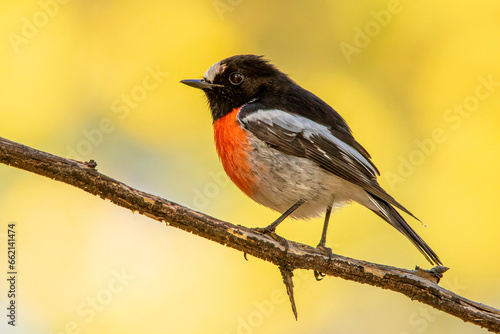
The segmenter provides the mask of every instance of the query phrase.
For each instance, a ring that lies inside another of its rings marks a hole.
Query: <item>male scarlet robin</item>
[[[263,230],[271,232],[287,217],[300,218],[314,217],[326,212],[323,230],[318,248],[326,251],[325,242],[331,210],[353,200],[371,210],[407,237],[431,264],[441,265],[439,257],[417,234],[397,211],[395,207],[415,218],[412,214],[385,191],[377,182],[378,171],[367,152],[354,138],[344,119],[330,106],[312,93],[302,88],[262,57],[253,55],[237,55],[217,62],[209,68],[201,80],[182,80],[184,84],[203,90],[207,97],[212,114],[216,149],[226,172],[232,181],[246,194],[255,201],[281,213],[279,218]]]

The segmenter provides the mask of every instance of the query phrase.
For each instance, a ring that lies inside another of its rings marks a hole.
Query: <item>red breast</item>
[[[213,123],[216,148],[224,169],[227,174],[234,183],[246,194],[251,197],[255,192],[255,177],[252,172],[251,167],[248,160],[249,156],[249,152],[252,148],[248,141],[248,134],[241,126],[236,117],[241,107],[232,110],[232,112],[217,120]]]

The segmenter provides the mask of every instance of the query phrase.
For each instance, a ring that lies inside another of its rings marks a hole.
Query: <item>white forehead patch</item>
[[[204,75],[204,77],[207,81],[212,82],[213,82],[215,76],[219,73],[223,71],[224,71],[227,66],[219,61],[211,66],[206,72]]]

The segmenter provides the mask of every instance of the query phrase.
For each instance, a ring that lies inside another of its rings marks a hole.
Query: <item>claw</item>
[[[319,281],[323,280],[323,278],[327,275],[318,271],[314,270],[314,275],[316,280]]]

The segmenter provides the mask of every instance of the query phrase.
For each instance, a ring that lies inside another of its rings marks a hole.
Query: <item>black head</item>
[[[182,80],[181,82],[190,86],[201,89],[205,92],[211,109],[214,121],[229,113],[234,109],[239,107],[257,98],[262,94],[285,87],[294,82],[288,76],[280,71],[261,56],[251,55],[236,55],[217,62],[209,68],[201,80]]]

